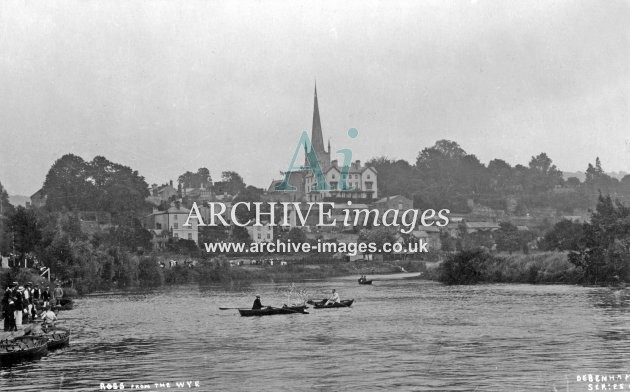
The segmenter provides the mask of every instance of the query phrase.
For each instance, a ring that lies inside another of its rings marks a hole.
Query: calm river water
[[[584,374],[629,374],[624,390],[630,388],[630,295],[614,295],[609,289],[568,286],[490,285],[451,287],[420,280],[379,280],[372,286],[359,286],[354,278],[299,284],[297,288],[306,290],[315,298],[336,287],[343,298],[355,298],[355,304],[349,309],[311,310],[309,315],[285,315],[255,318],[240,317],[236,310],[219,311],[219,306],[251,306],[253,294],[260,293],[264,304],[279,305],[287,302],[287,285],[258,285],[237,289],[233,288],[185,286],[157,291],[94,295],[78,300],[74,310],[60,313],[73,333],[70,347],[37,361],[0,370],[0,391],[98,391],[100,383],[124,382],[127,391],[132,383],[150,384],[155,392],[155,383],[170,383],[173,391],[176,382],[198,381],[202,391],[389,390],[444,391],[588,391],[588,383],[577,382],[577,376]]]

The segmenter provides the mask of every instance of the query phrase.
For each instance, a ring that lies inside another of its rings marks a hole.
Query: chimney
[[[338,160],[333,160],[332,159],[331,164],[333,167],[337,167],[338,165]]]
[[[361,166],[361,162],[360,160],[356,160],[355,163],[357,168],[360,168]]]
[[[169,183],[170,186],[173,187],[173,180],[170,180]]]

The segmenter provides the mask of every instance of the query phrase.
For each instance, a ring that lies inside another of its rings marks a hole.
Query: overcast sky
[[[184,171],[206,166],[216,180],[224,169],[240,172],[247,183],[266,187],[288,165],[302,130],[310,132],[313,104],[313,85],[316,78],[325,141],[330,138],[334,149],[349,148],[362,161],[381,155],[414,161],[419,151],[440,139],[454,140],[485,163],[499,157],[513,164],[526,164],[532,155],[545,151],[563,171],[583,170],[600,155],[605,171],[630,170],[630,2],[626,1],[379,1],[310,2],[304,1],[6,1],[0,2],[0,180],[10,194],[31,194],[41,187],[50,165],[65,153],[74,153],[89,161],[98,154],[138,170],[149,183],[174,180]],[[360,132],[355,140],[346,135],[352,126]]]

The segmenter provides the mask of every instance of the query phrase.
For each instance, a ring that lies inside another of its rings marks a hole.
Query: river
[[[261,293],[263,305],[280,305],[287,302],[287,285],[256,285],[238,288],[183,286],[152,291],[92,295],[76,301],[75,309],[59,314],[72,331],[71,345],[40,360],[0,370],[0,391],[98,391],[101,383],[124,383],[127,391],[132,384],[152,385],[151,391],[168,389],[155,387],[155,383],[170,383],[173,390],[176,382],[197,381],[202,391],[390,390],[447,391],[587,391],[588,383],[578,382],[577,377],[584,374],[630,374],[630,294],[616,295],[608,289],[557,285],[508,285],[446,286],[429,281],[380,278],[371,286],[358,286],[355,279],[338,279],[296,285],[312,297],[320,298],[336,287],[342,299],[355,298],[353,308],[322,310],[309,309],[310,315],[281,315],[256,318],[240,317],[236,310],[219,310],[220,306],[251,306],[254,294]],[[630,377],[623,386],[630,389]]]

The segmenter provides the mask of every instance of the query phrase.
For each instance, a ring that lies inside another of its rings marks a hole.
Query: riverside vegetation
[[[435,270],[431,271],[431,277],[447,284],[506,283],[561,283],[607,285],[630,281],[630,209],[618,201],[613,202],[610,196],[600,196],[596,208],[593,212],[590,223],[578,223],[567,221],[561,221],[552,227],[540,241],[540,246],[552,252],[524,255],[497,255],[482,249],[465,250],[451,255]]]
[[[405,161],[381,157],[369,161],[380,172],[379,185],[382,196],[400,194],[412,198],[416,208],[450,208],[452,212],[469,213],[468,200],[497,209],[506,209],[508,199],[518,203],[513,214],[524,215],[532,208],[550,206],[566,213],[598,204],[590,224],[579,224],[567,221],[535,229],[540,249],[553,253],[525,255],[505,255],[469,248],[477,242],[495,242],[499,250],[518,252],[532,237],[519,237],[514,225],[503,223],[496,238],[481,235],[462,240],[459,246],[453,238],[443,238],[447,248],[436,256],[446,258],[438,270],[430,270],[424,275],[450,284],[486,282],[557,282],[591,284],[605,284],[618,280],[628,281],[628,256],[630,249],[627,207],[607,196],[595,196],[598,190],[614,194],[623,200],[629,200],[630,175],[618,181],[604,173],[599,159],[587,168],[584,183],[574,177],[564,180],[561,173],[544,152],[532,158],[528,166],[512,166],[498,158],[485,165],[454,142],[441,140],[419,152],[415,166]],[[0,253],[5,256],[12,252],[19,262],[30,256],[51,270],[55,279],[69,284],[80,293],[103,289],[192,282],[213,282],[304,279],[370,272],[344,263],[291,263],[284,267],[258,268],[230,268],[224,258],[202,252],[193,241],[169,239],[164,252],[154,253],[151,249],[151,233],[143,227],[140,220],[150,212],[148,184],[137,171],[99,156],[88,162],[75,155],[67,154],[56,161],[48,172],[41,191],[46,198],[46,206],[35,208],[13,207],[8,201],[8,194],[0,184]],[[246,185],[238,173],[222,171],[221,181],[212,182],[209,169],[201,168],[195,173],[186,171],[179,179],[177,200],[188,203],[180,189],[204,184],[218,194],[233,194],[236,201],[260,202],[263,190]],[[80,217],[85,212],[103,213],[112,218],[108,229],[92,232],[84,230]],[[163,269],[159,264],[177,255],[200,261],[193,269],[183,266]],[[2,275],[0,284],[6,284],[8,279],[37,281],[37,276],[27,271],[16,270]],[[240,242],[252,241],[245,230],[235,229],[223,240]],[[227,234],[211,230],[199,233],[201,242],[220,240],[217,236]],[[390,261],[373,266],[380,272],[394,272],[397,268]],[[282,239],[293,235],[305,240],[303,233],[273,233]],[[423,270],[422,262],[404,267],[408,270]],[[367,226],[366,238],[382,234]],[[157,208],[168,208],[168,203]]]

